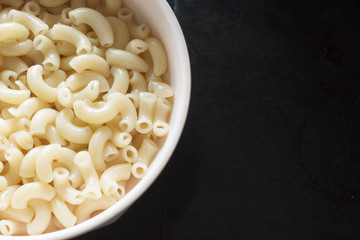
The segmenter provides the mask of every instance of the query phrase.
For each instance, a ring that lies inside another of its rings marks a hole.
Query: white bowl
[[[169,64],[169,77],[170,83],[174,90],[174,102],[173,109],[169,125],[170,125],[169,133],[161,149],[151,164],[148,172],[144,178],[129,192],[118,202],[107,210],[84,222],[75,226],[55,232],[32,236],[0,236],[0,240],[4,239],[9,240],[13,239],[40,240],[49,240],[70,239],[83,234],[112,223],[118,219],[149,187],[159,175],[165,166],[172,154],[177,144],[183,129],[186,118],[189,105],[191,80],[190,67],[189,58],[185,41],[181,28],[171,8],[165,0],[122,0],[123,4],[130,8],[134,13],[137,20],[142,23],[146,23],[150,26],[153,35],[159,37],[164,44],[167,51]]]

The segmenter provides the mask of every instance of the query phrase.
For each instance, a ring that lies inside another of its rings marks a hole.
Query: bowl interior
[[[109,224],[121,216],[126,210],[132,204],[138,199],[153,182],[165,166],[176,146],[184,126],[188,109],[190,97],[190,64],[186,44],[179,24],[175,16],[166,0],[122,0],[123,4],[130,8],[134,12],[137,23],[145,23],[149,25],[152,31],[152,35],[158,37],[163,43],[167,51],[169,65],[168,76],[168,80],[174,90],[173,110],[171,114],[169,133],[162,147],[151,164],[148,172],[145,177],[136,184],[133,189],[124,196],[124,198],[107,210],[88,220],[78,225],[59,231],[36,236],[16,237],[18,236],[10,237],[0,236],[0,239],[44,239],[48,240],[55,239],[70,239],[74,237],[96,229],[102,226]]]

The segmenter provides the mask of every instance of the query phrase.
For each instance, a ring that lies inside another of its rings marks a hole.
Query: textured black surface
[[[354,1],[227,0],[173,0],[168,1],[178,17],[188,44],[192,67],[192,97],[188,120],[181,140],[171,160],[163,173],[152,187],[114,224],[75,239],[103,238],[112,239],[160,239],[165,240],[196,239],[275,239],[279,240],[300,239],[341,240],[360,239],[360,194],[359,99],[360,61],[360,2]]]

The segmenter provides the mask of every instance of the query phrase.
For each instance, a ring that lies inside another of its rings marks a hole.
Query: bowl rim
[[[183,82],[179,87],[183,89],[180,91],[182,95],[177,97],[182,99],[181,100],[176,108],[177,111],[172,113],[171,124],[177,127],[172,129],[159,152],[153,161],[154,163],[156,160],[156,166],[148,168],[149,170],[142,180],[139,181],[134,188],[119,201],[109,208],[97,215],[81,223],[74,226],[53,232],[30,236],[6,236],[0,235],[0,240],[5,239],[9,240],[14,239],[38,240],[43,239],[49,240],[68,239],[76,237],[95,230],[106,225],[115,221],[150,187],[160,174],[170,159],[180,139],[188,113],[190,103],[191,83],[191,75],[190,60],[187,46],[184,35],[176,16],[166,0],[153,0],[159,6],[161,11],[165,18],[173,28],[171,30],[171,34],[176,41],[176,45],[182,51],[178,51],[179,55],[179,59],[181,59],[180,72],[184,74],[181,78]]]

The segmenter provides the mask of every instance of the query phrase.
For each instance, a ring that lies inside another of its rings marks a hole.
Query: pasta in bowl
[[[27,239],[69,239],[115,221],[151,184],[163,169],[175,148],[183,128],[189,103],[190,89],[190,67],[186,45],[179,25],[171,9],[164,0],[143,1],[139,0],[50,0],[16,1],[0,0],[0,111],[0,239],[23,236]]]

